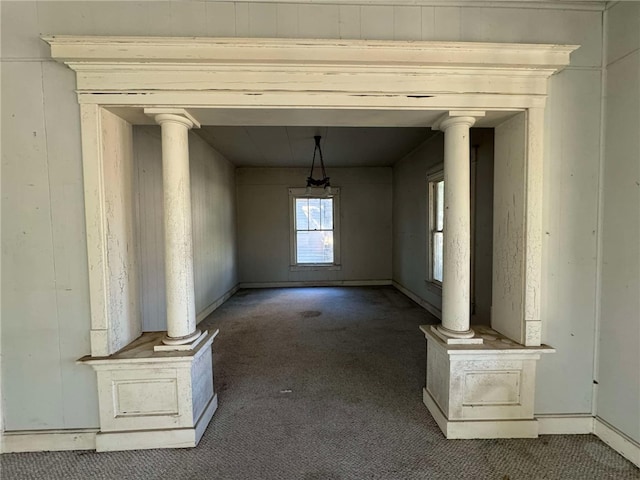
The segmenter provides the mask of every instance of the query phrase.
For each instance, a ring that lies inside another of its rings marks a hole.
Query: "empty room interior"
[[[99,469],[106,478],[400,478],[640,478],[640,143],[640,2],[433,2],[425,1],[261,1],[113,2],[2,2],[2,315],[0,319],[0,472],[11,478],[90,478]],[[129,477],[130,461],[157,470]]]

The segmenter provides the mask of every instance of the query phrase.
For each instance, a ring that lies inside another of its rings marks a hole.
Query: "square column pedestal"
[[[533,413],[535,390],[536,363],[542,353],[552,353],[554,349],[548,346],[524,347],[485,327],[473,326],[477,338],[482,344],[447,344],[432,329],[431,324],[419,327],[427,339],[426,386],[423,390],[423,401],[447,439],[532,438],[538,437],[538,426]]]
[[[97,372],[100,419],[100,429],[96,438],[96,451],[108,451],[159,448],[173,448],[196,447],[217,407],[217,397],[214,393],[212,359],[212,343],[218,331],[212,333],[204,332],[192,349],[176,351],[154,351],[154,346],[161,345],[165,332],[155,332],[145,333],[131,344],[109,357],[85,357],[79,361],[91,365]]]

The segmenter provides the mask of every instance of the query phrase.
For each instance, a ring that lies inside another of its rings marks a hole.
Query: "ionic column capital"
[[[170,122],[180,124],[185,126],[189,129],[194,128],[200,128],[200,123],[187,110],[179,108],[145,108],[144,113],[149,116],[154,118],[155,122],[160,125]]]
[[[449,127],[457,125],[467,125],[469,129],[474,125],[477,119],[485,116],[485,111],[450,111],[442,116],[433,124],[432,129],[444,131],[448,129]]]

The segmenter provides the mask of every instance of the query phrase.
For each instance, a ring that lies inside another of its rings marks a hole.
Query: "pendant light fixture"
[[[320,143],[321,139],[320,135],[314,136],[315,144],[311,168],[307,181],[306,194],[313,194],[313,187],[323,187],[326,195],[331,195],[330,178],[326,174],[326,170],[324,165],[323,156]],[[315,165],[316,153],[319,153],[320,165],[322,177],[321,179],[313,179],[313,173]]]

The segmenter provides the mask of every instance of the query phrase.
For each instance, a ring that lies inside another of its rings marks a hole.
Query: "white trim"
[[[198,313],[196,318],[196,322],[199,323],[203,320],[219,307],[238,291],[239,287],[239,284],[236,285],[207,307],[199,313]]]
[[[602,11],[608,8],[606,5],[613,2],[597,1],[577,1],[573,2],[565,1],[550,2],[546,0],[518,0],[514,1],[498,0],[489,1],[485,0],[351,0],[349,5],[366,5],[384,6],[454,7],[499,8],[532,9],[595,11]],[[244,3],[286,3],[339,5],[341,0],[222,0],[223,2]]]
[[[640,467],[640,444],[624,434],[617,429],[597,416],[594,420],[594,434],[600,438],[601,440],[637,466]]]
[[[327,193],[327,191],[320,188],[312,188],[310,194],[306,188],[288,188],[290,224],[289,230],[290,236],[290,271],[304,271],[341,270],[341,247],[340,224],[341,213],[340,204],[340,187],[331,187],[331,193]],[[322,264],[306,264],[297,262],[297,241],[296,218],[296,200],[299,198],[317,198],[321,199],[328,198],[332,198],[333,218],[333,229],[331,230],[333,235],[333,262]]]
[[[364,66],[368,69],[379,67],[401,69],[411,66],[434,68],[438,66],[463,66],[472,70],[481,64],[484,68],[517,71],[522,75],[535,74],[532,70],[537,70],[539,75],[549,76],[569,64],[569,56],[579,45],[471,42],[319,39],[183,37],[131,36],[101,36],[49,35],[41,38],[51,45],[52,58],[67,64],[77,72],[102,71],[103,75],[108,74],[103,70],[104,65],[132,70],[166,71],[167,66],[181,64],[184,75],[185,66],[191,65],[201,70],[208,65],[231,65],[236,73],[241,66],[260,64],[261,70],[270,65],[280,65],[273,59],[286,59],[286,65],[315,65],[320,66],[329,61],[335,64]],[[106,75],[113,88],[115,76]],[[236,87],[246,89],[246,85],[240,85]]]
[[[393,286],[406,296],[408,297],[437,318],[441,320],[442,316],[441,310],[427,301],[421,298],[417,295],[406,288],[394,280],[392,283]]]
[[[543,414],[541,415],[535,415],[539,425],[539,434],[543,435],[568,434],[589,434],[593,433],[594,427],[594,418],[589,414],[562,415],[554,414]]]
[[[323,281],[297,281],[275,282],[247,282],[239,284],[239,288],[250,289],[273,288],[318,287],[324,287],[345,286],[349,287],[370,286],[388,286],[393,284],[391,279],[387,280],[345,280]]]
[[[426,269],[426,280],[431,286],[439,289],[441,295],[442,287],[442,282],[437,280],[433,276],[433,261],[434,243],[433,239],[436,222],[437,204],[435,197],[435,183],[444,182],[444,164],[440,163],[428,171],[426,176],[427,186],[427,231],[428,237],[427,242]],[[442,231],[444,237],[444,224]]]
[[[49,451],[88,450],[95,450],[96,446],[96,435],[99,429],[76,429],[74,430],[37,430],[6,432],[2,435],[3,444],[2,453],[9,453]]]
[[[515,438],[537,438],[539,426],[535,419],[477,420],[467,420],[449,421],[442,411],[435,400],[427,390],[423,388],[423,402],[447,439],[476,439]]]
[[[299,264],[297,265],[290,265],[289,270],[293,272],[294,271],[340,271],[342,268],[342,266],[338,264]]]
[[[177,428],[173,429],[100,432],[96,435],[96,452],[167,448],[191,448],[197,446],[218,406],[217,395],[214,395],[193,428]]]

